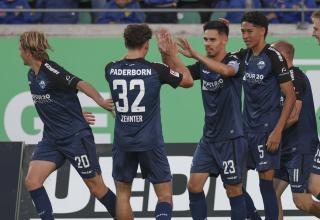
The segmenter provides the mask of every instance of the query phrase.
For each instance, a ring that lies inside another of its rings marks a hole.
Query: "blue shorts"
[[[58,168],[63,165],[66,159],[70,161],[70,162],[80,175],[83,178],[90,178],[94,177],[97,173],[101,175],[101,170],[96,154],[96,147],[91,129],[85,129],[80,131],[74,135],[70,137],[63,139],[56,140],[45,138],[37,144],[32,156],[32,160],[42,160],[54,162]]]
[[[320,146],[319,144],[313,159],[313,163],[311,172],[315,174],[320,175]]]
[[[280,169],[276,170],[275,173],[275,178],[277,178],[287,182],[290,184],[292,193],[303,193],[307,192],[309,175],[311,170],[313,155],[306,154],[306,155],[297,152],[293,153],[283,154],[281,156]]]
[[[199,143],[194,154],[190,173],[208,173],[212,176],[217,177],[220,173],[223,183],[230,185],[242,183],[242,176],[245,166],[247,151],[247,142],[244,137],[240,137],[235,139],[219,142],[214,143],[209,141],[205,138],[202,138]]]
[[[112,175],[115,180],[120,182],[124,182],[131,183],[137,175],[137,171],[139,163],[141,169],[142,177],[154,184],[168,182],[172,179],[170,168],[168,161],[166,152],[164,146],[160,146],[147,151],[124,151],[114,148],[112,152],[113,162],[113,170]]]
[[[247,134],[247,138],[249,150],[248,162],[247,165],[248,169],[255,169],[258,171],[265,171],[269,170],[278,169],[280,168],[280,149],[275,152],[271,152],[267,151],[266,147],[266,143],[269,135],[268,133],[258,133],[248,132]]]

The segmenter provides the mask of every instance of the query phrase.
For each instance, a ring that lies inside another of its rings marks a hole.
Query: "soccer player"
[[[313,195],[315,200],[320,201],[320,146],[318,146],[318,148],[314,157],[314,162],[312,168],[312,169],[309,180],[309,190]],[[313,28],[313,32],[312,36],[317,39],[319,44],[320,44],[320,11],[315,11],[312,15]]]
[[[279,168],[280,156],[279,146],[283,129],[295,103],[295,95],[290,75],[288,71],[286,62],[279,52],[264,41],[268,31],[268,21],[264,14],[259,12],[252,11],[244,14],[241,24],[242,37],[248,49],[240,51],[239,55],[245,60],[243,80],[244,96],[244,110],[243,114],[244,120],[244,127],[249,146],[249,168],[255,169],[259,172],[260,186],[260,191],[263,199],[266,219],[271,220],[278,220],[278,210],[276,194],[273,185],[274,170]],[[281,111],[280,104],[281,90],[286,98]]]
[[[113,105],[112,100],[105,100],[101,96],[91,85],[72,74],[50,59],[46,50],[51,48],[44,34],[36,31],[24,32],[20,37],[20,55],[25,65],[29,66],[28,79],[33,101],[40,117],[44,124],[43,138],[37,145],[33,154],[25,181],[26,187],[30,194],[39,215],[44,220],[50,220],[54,219],[52,207],[45,189],[43,183],[51,173],[60,167],[68,159],[83,179],[90,191],[108,210],[111,216],[115,217],[115,202],[116,198],[114,194],[104,183],[101,175],[101,171],[96,154],[96,149],[91,129],[83,117],[80,104],[77,95],[77,91],[80,90],[95,101],[99,105],[107,110],[111,111]]]
[[[118,220],[129,220],[133,219],[133,213],[130,204],[130,198],[133,179],[136,177],[138,165],[140,165],[142,176],[153,184],[158,200],[155,211],[155,218],[158,220],[164,220],[171,219],[172,207],[172,178],[165,150],[162,133],[160,113],[160,90],[162,84],[168,84],[174,88],[179,86],[184,87],[191,87],[193,84],[193,80],[187,69],[176,55],[176,49],[172,46],[173,42],[167,38],[159,38],[159,43],[167,40],[169,45],[166,51],[176,65],[175,69],[170,69],[164,64],[150,62],[144,59],[149,50],[149,41],[152,37],[152,32],[148,25],[144,24],[135,24],[126,26],[124,33],[124,37],[125,45],[128,51],[124,59],[107,64],[105,68],[105,76],[110,86],[113,102],[114,100],[116,114],[113,147],[113,177],[116,183],[117,197],[117,206],[116,211]]]
[[[310,83],[306,75],[297,67],[293,66],[294,48],[292,44],[284,41],[280,41],[272,44],[272,46],[278,50],[286,60],[294,86],[296,95],[296,101],[293,109],[286,123],[286,128],[283,133],[281,144],[281,154],[280,169],[275,172],[274,186],[276,191],[279,209],[279,220],[283,220],[283,212],[281,202],[281,195],[290,183],[294,203],[299,209],[314,215],[320,218],[320,203],[313,200],[311,194],[307,193],[308,181],[314,155],[317,147],[319,143],[313,97]],[[286,98],[282,97],[281,102]]]
[[[207,22],[203,27],[204,34],[203,38],[206,51],[206,56],[202,55],[193,49],[186,39],[179,38],[180,51],[184,56],[198,60],[194,65],[187,66],[194,80],[200,80],[203,103],[205,114],[205,123],[203,131],[203,135],[194,154],[191,169],[191,174],[188,186],[191,213],[194,220],[203,220],[207,218],[207,208],[205,196],[203,189],[205,183],[208,177],[221,175],[231,207],[231,219],[236,220],[246,219],[246,206],[245,197],[242,190],[242,172],[245,166],[247,151],[247,143],[244,137],[242,116],[241,109],[241,81],[240,60],[234,55],[227,52],[225,48],[228,41],[229,27],[221,21],[215,21]],[[164,60],[170,67],[172,66],[170,58],[163,56]]]

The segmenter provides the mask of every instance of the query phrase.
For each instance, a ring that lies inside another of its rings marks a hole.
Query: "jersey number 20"
[[[136,87],[134,86],[139,86],[139,93],[135,99],[131,106],[131,112],[145,112],[145,106],[139,106],[140,103],[145,93],[145,88],[144,81],[140,79],[131,79],[129,83],[129,89],[126,80],[114,80],[113,83],[113,90],[117,90],[118,86],[122,86],[122,93],[119,93],[119,99],[121,99],[123,103],[123,107],[122,105],[121,107],[118,101],[115,103],[118,112],[122,112],[124,113],[129,111],[129,107],[127,95],[128,95],[128,89],[132,90]]]

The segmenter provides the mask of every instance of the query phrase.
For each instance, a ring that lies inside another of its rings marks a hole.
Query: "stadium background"
[[[193,148],[201,136],[203,123],[203,111],[199,83],[197,81],[192,89],[185,90],[180,88],[175,91],[166,86],[161,93],[161,105],[164,136],[166,143],[174,143],[167,146],[169,153],[169,159],[173,174],[177,180],[175,185],[177,193],[174,197],[174,219],[189,219],[182,216],[188,216],[188,198],[185,189],[185,181],[188,176]],[[17,35],[0,37],[1,79],[1,85],[0,113],[1,117],[0,136],[0,141],[23,141],[27,144],[24,149],[20,172],[21,178],[25,173],[32,146],[41,138],[41,123],[35,111],[29,91],[26,74],[28,69],[23,65],[19,55]],[[109,96],[109,89],[104,78],[104,65],[113,60],[121,59],[125,52],[121,37],[111,35],[103,37],[81,36],[50,36],[49,40],[55,50],[50,55],[51,59],[55,60],[68,70],[95,86],[105,97]],[[91,198],[81,180],[67,163],[60,173],[54,173],[46,183],[50,197],[59,219],[100,219],[104,216],[102,207]],[[292,42],[296,49],[296,58],[295,63],[307,73],[312,84],[319,128],[320,104],[320,69],[319,48],[314,39],[310,37],[311,33],[310,28],[298,37],[294,33],[280,34],[275,34],[267,40],[271,42],[280,39]],[[111,178],[111,163],[110,152],[111,146],[105,143],[111,143],[114,123],[110,114],[106,113],[81,94],[79,94],[84,110],[92,111],[97,116],[97,123],[93,129],[97,143],[102,144],[97,147],[105,179],[110,186],[114,188]],[[150,217],[156,201],[154,194],[143,180],[138,179],[133,187],[136,197],[132,201],[134,210],[137,217]],[[215,192],[209,207],[212,212],[211,216],[221,216],[213,219],[224,219],[230,208],[221,181],[212,179],[206,185],[207,193]],[[37,219],[34,210],[30,207],[31,201],[24,193],[24,187],[17,185],[18,198],[17,205],[23,213],[16,219]],[[247,183],[247,188],[252,194],[257,206],[261,210],[263,206],[258,187],[258,181],[255,172],[249,172]],[[286,219],[316,219],[312,217],[300,216],[304,214],[297,212],[291,198],[289,188],[284,197],[284,208],[290,217]],[[227,49],[232,52],[244,46],[239,34],[233,34]],[[186,36],[194,47],[204,52],[200,32]],[[157,49],[155,40],[152,40],[149,54],[146,59],[160,62],[160,55]],[[15,155],[17,160],[10,160],[6,166],[10,167],[12,163],[19,163],[19,155]],[[193,60],[183,58],[186,64],[192,64]],[[288,30],[290,25],[283,25],[280,30]],[[2,155],[1,164],[5,164],[4,159],[10,159]],[[0,205],[0,213],[7,212]],[[58,190],[65,192],[59,195]],[[120,33],[122,28],[118,27]],[[10,172],[10,168],[5,170]]]

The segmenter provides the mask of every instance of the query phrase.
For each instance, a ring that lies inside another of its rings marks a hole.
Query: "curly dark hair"
[[[204,23],[203,30],[203,31],[210,30],[217,30],[219,34],[225,33],[228,37],[229,33],[229,27],[223,22],[219,20],[212,20],[214,21],[210,21],[205,24]]]
[[[125,44],[126,48],[131,49],[135,49],[140,48],[148,41],[152,38],[152,31],[150,27],[146,24],[130,24],[125,28],[124,33]]]
[[[243,22],[247,22],[251,23],[256,26],[259,26],[265,28],[265,32],[264,37],[266,37],[268,32],[268,24],[269,24],[268,20],[264,14],[260,12],[256,11],[249,11],[251,12],[246,12],[243,16],[241,20],[241,24]]]

